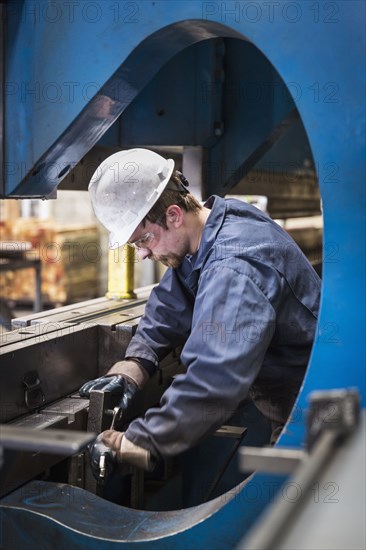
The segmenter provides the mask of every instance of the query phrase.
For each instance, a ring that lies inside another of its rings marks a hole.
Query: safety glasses
[[[128,242],[127,244],[132,247],[139,249],[148,248],[149,244],[152,242],[155,237],[154,233],[148,232],[147,232],[139,239],[133,242]]]

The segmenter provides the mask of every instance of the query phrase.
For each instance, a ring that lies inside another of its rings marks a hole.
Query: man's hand
[[[125,412],[138,390],[138,388],[135,383],[120,375],[115,375],[113,376],[104,376],[90,381],[86,383],[80,388],[79,393],[81,397],[89,397],[92,390],[97,390],[108,391],[112,393],[121,393],[121,398],[118,405],[121,408],[122,412]]]
[[[148,378],[148,374],[138,362],[134,360],[125,360],[117,363],[110,369],[106,375],[87,382],[80,388],[79,393],[81,397],[90,397],[90,392],[93,390],[107,391],[113,393],[120,393],[121,397],[119,404],[123,412],[125,412],[136,393],[140,389],[144,386]]]
[[[99,434],[95,441],[88,446],[88,450],[92,472],[96,480],[103,483],[110,477],[116,466],[115,452],[104,444],[102,440],[102,434]]]
[[[126,438],[124,433],[114,430],[106,430],[98,436],[94,442],[88,448],[90,458],[90,462],[94,477],[101,482],[107,480],[118,464],[129,464],[145,470],[152,470],[156,464],[156,460],[149,451],[133,443]]]

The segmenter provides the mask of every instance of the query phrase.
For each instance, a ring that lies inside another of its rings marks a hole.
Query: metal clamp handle
[[[41,382],[37,371],[33,370],[26,373],[23,380],[23,384],[25,388],[24,394],[24,398],[25,404],[28,409],[34,409],[40,406],[45,403],[46,399],[43,391],[41,386]]]

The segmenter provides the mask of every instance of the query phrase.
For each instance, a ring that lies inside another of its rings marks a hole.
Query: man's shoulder
[[[226,211],[224,221],[217,235],[217,241],[219,242],[236,240],[247,245],[251,243],[256,245],[268,243],[268,242],[280,244],[284,244],[291,240],[290,236],[265,212],[254,206],[238,199],[229,198],[225,199]]]
[[[235,217],[235,216],[239,219],[243,219],[250,222],[250,220],[260,221],[263,223],[271,225],[275,223],[269,215],[268,213],[262,210],[256,206],[247,202],[246,201],[234,198],[225,198],[226,212],[226,216],[231,217],[229,216]]]

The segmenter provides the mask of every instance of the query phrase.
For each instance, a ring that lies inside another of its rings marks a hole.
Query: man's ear
[[[175,227],[176,228],[180,227],[183,221],[183,212],[181,208],[176,205],[172,205],[167,208],[166,213],[166,222],[169,228],[170,225]]]

